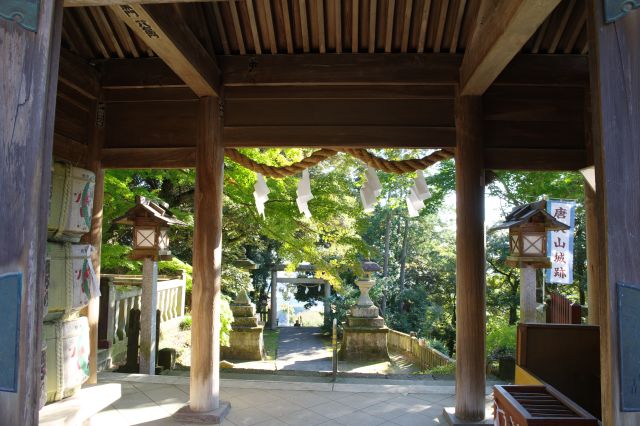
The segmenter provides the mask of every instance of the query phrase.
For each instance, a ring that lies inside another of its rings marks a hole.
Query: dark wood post
[[[105,116],[104,106],[99,97],[93,104],[90,116],[91,123],[89,124],[90,134],[86,168],[95,174],[94,198],[90,232],[83,237],[83,242],[92,245],[95,249],[92,254],[92,262],[97,279],[100,283],[102,226],[104,191],[104,172],[100,161],[105,135]],[[90,333],[90,350],[89,359],[90,375],[88,381],[89,385],[97,383],[97,362],[98,340],[98,330],[100,307],[100,298],[91,298],[87,310]]]
[[[585,198],[586,245],[587,259],[587,283],[588,317],[588,324],[593,325],[600,325],[599,314],[599,297],[600,285],[599,274],[600,262],[598,246],[599,242],[597,221],[596,193],[585,180],[584,186]]]
[[[598,232],[598,259],[601,264],[599,302],[602,414],[602,423],[608,425],[640,425],[640,412],[623,412],[621,404],[621,388],[626,388],[630,376],[621,377],[620,355],[625,352],[619,339],[617,284],[622,283],[640,288],[640,252],[638,248],[638,225],[640,221],[640,82],[640,10],[634,10],[612,23],[606,24],[603,17],[603,1],[590,1],[588,22],[594,156],[596,171],[596,200]]]
[[[1,332],[11,334],[19,327],[15,358],[11,352],[0,359],[1,375],[16,367],[15,374],[7,379],[9,387],[15,386],[15,392],[0,392],[0,424],[13,425],[38,425],[41,371],[41,342],[48,207],[51,172],[53,132],[63,5],[61,0],[41,1],[35,17],[36,31],[32,31],[4,18],[0,18],[0,66],[2,70],[0,89],[0,229],[0,286],[21,283],[20,306],[15,317],[7,307],[0,309]]]
[[[193,256],[192,339],[192,353],[190,377],[190,405],[180,410],[176,416],[183,419],[196,417],[201,421],[219,421],[228,408],[228,404],[221,404],[219,398],[220,325],[221,269],[222,247],[222,205],[224,162],[224,150],[222,140],[223,117],[221,104],[218,99],[209,97],[200,99],[199,114],[199,134],[197,143],[196,162],[195,217]]]
[[[456,240],[457,262],[456,311],[456,401],[455,416],[465,420],[476,420],[483,419],[485,415],[485,274],[484,223],[484,177],[482,135],[482,97],[458,97],[456,107],[456,193],[457,233]]]

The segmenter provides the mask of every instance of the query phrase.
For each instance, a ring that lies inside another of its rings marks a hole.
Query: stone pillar
[[[536,323],[536,310],[537,306],[536,297],[536,269],[530,266],[520,267],[520,323]]]
[[[157,299],[157,274],[158,276],[157,262],[150,258],[143,259],[143,273],[142,290],[140,332],[140,360],[139,373],[154,375],[156,362],[155,356],[156,350],[156,321]]]
[[[271,271],[271,277],[271,324],[270,328],[273,330],[277,329],[278,317],[277,294],[277,275],[278,273],[277,268]]]
[[[486,320],[485,316],[486,302],[484,228],[484,172],[482,134],[482,99],[478,97],[465,97],[457,97],[456,104],[456,219],[457,223],[456,236],[457,268],[456,282],[456,400],[455,415],[458,419],[473,421],[485,419],[485,342]]]
[[[324,310],[325,324],[329,325],[329,319],[331,315],[331,307],[330,302],[331,290],[331,286],[329,282],[325,282],[324,285]]]

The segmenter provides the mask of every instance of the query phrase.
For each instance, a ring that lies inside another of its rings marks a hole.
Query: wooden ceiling
[[[479,1],[475,0],[251,0],[171,4],[160,7],[172,8],[188,25],[205,49],[212,55],[242,55],[328,53],[462,53],[467,45],[478,14]],[[154,52],[107,7],[72,7],[64,9],[63,46],[86,59],[131,58],[155,56]],[[544,54],[586,54],[588,50],[586,30],[586,9],[584,1],[563,0],[522,48],[523,53]]]

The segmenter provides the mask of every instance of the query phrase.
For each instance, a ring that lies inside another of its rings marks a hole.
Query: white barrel
[[[95,181],[95,175],[91,171],[71,166],[70,164],[54,162],[51,187],[49,216],[48,223],[48,239],[58,241],[79,242],[80,237],[90,231],[93,204]]]
[[[49,273],[47,295],[47,308],[45,320],[52,320],[75,313],[89,303],[90,298],[99,296],[99,285],[92,266],[91,253],[93,249],[91,245],[48,242],[47,247],[49,262]]]
[[[47,402],[53,402],[74,395],[89,376],[89,351],[90,351],[88,322],[86,316],[71,320],[50,322],[44,322],[43,331],[46,344],[46,388]]]

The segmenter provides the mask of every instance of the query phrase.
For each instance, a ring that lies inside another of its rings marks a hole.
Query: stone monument
[[[230,305],[234,320],[231,325],[229,342],[229,346],[221,346],[222,358],[229,360],[262,360],[264,352],[263,335],[263,326],[258,323],[255,304],[251,303],[250,299],[245,289],[242,289],[239,293],[234,301]],[[236,262],[236,266],[247,271],[257,269],[256,265],[250,260],[246,258]]]
[[[381,270],[380,266],[373,262],[363,262],[363,269],[365,276],[356,283],[360,290],[360,296],[356,305],[351,308],[344,326],[343,339],[340,351],[340,359],[348,361],[389,361],[387,346],[387,335],[389,330],[386,326],[383,319],[379,314],[379,310],[368,295],[375,282],[370,275]]]

